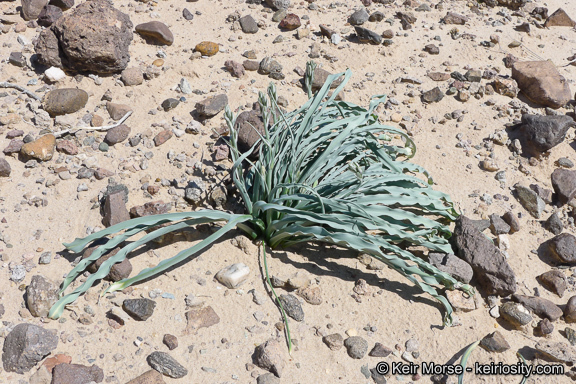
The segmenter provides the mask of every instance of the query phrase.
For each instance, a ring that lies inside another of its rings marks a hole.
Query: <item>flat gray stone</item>
[[[188,374],[188,370],[167,353],[163,352],[155,351],[150,354],[147,358],[148,363],[152,368],[161,373],[172,378],[182,378]]]

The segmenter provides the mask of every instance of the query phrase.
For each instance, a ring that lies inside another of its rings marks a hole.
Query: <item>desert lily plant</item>
[[[310,99],[298,109],[285,113],[278,108],[275,85],[271,84],[266,95],[261,92],[259,99],[264,125],[259,141],[246,152],[241,153],[238,148],[238,132],[235,128],[236,117],[228,107],[224,114],[230,129],[229,145],[233,162],[231,174],[245,208],[245,213],[237,214],[214,210],[201,210],[148,216],[125,221],[65,245],[70,251],[79,252],[96,240],[108,238],[107,242],[77,264],[62,283],[59,300],[51,309],[49,316],[54,319],[60,317],[64,308],[106,275],[114,264],[122,261],[132,251],[165,234],[200,224],[221,222],[221,226],[214,233],[187,249],[153,267],[145,269],[135,276],[110,284],[103,293],[117,291],[157,275],[208,247],[234,228],[238,228],[251,238],[262,243],[265,257],[266,246],[272,249],[285,247],[304,242],[328,243],[367,254],[383,262],[439,301],[445,308],[444,322],[448,325],[452,323],[452,308],[440,290],[461,289],[471,294],[472,289],[407,250],[408,245],[424,246],[438,252],[452,252],[448,239],[451,234],[447,225],[458,216],[448,195],[431,189],[432,180],[424,168],[406,161],[416,153],[413,141],[402,130],[380,124],[375,108],[385,101],[385,96],[372,96],[368,109],[335,99],[351,76],[351,71],[329,76],[323,86],[313,95],[311,89],[315,64],[311,62],[307,66],[305,81]],[[102,263],[98,271],[88,276],[83,284],[64,297],[65,289],[94,261],[116,246],[122,246],[120,251]],[[393,139],[403,138],[403,145],[392,145]],[[145,234],[130,243],[126,241],[139,234]],[[340,84],[330,93],[337,80]]]

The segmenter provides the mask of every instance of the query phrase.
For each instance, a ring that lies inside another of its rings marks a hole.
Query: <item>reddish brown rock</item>
[[[295,30],[301,26],[301,22],[299,17],[296,14],[290,13],[286,15],[286,17],[280,22],[279,27],[282,29],[291,30]]]
[[[245,74],[245,70],[242,64],[239,63],[232,60],[227,60],[224,65],[225,65],[226,69],[230,72],[232,76],[239,78],[243,76]]]
[[[47,369],[49,373],[52,373],[54,367],[58,365],[63,363],[70,364],[72,361],[72,357],[68,355],[62,354],[57,354],[47,359],[41,364]]]
[[[165,384],[165,382],[161,373],[153,369],[151,369],[143,374],[131,380],[127,383],[125,384]]]
[[[103,221],[104,225],[108,227],[130,219],[129,214],[124,201],[124,192],[117,192],[108,195],[105,197],[104,210],[104,216]]]
[[[51,134],[47,134],[29,143],[24,144],[21,148],[20,152],[25,156],[36,159],[40,161],[47,161],[52,159],[54,152],[56,144],[55,136]]]
[[[43,8],[48,4],[49,0],[21,0],[21,7],[22,17],[26,20],[36,20],[39,16]]]
[[[173,132],[169,129],[167,129],[155,135],[154,140],[155,146],[159,146],[163,144],[171,138],[172,138],[173,134]]]
[[[101,180],[103,179],[114,175],[114,172],[108,170],[104,168],[97,168],[95,171],[94,175],[97,180]]]
[[[149,38],[158,43],[168,45],[172,45],[174,41],[174,37],[172,33],[168,27],[163,23],[159,21],[150,21],[150,22],[139,24],[134,28],[139,34]]]
[[[446,81],[450,79],[451,77],[449,73],[441,72],[431,72],[427,74],[429,78],[435,81]]]
[[[57,142],[56,147],[56,151],[64,153],[70,155],[77,155],[78,153],[78,149],[76,145],[72,141],[68,140],[61,140]]]
[[[553,14],[549,16],[544,24],[544,27],[564,26],[567,27],[576,27],[576,22],[570,18],[566,12],[561,8],[560,8],[553,13]]]
[[[130,106],[124,104],[120,104],[109,102],[106,103],[106,108],[111,118],[116,121],[121,119],[125,114],[133,110]]]
[[[160,214],[164,214],[170,212],[171,204],[158,200],[159,201],[149,202],[143,205],[132,207],[130,210],[130,214],[131,218],[135,218],[147,216]]]
[[[53,370],[52,384],[83,384],[93,382],[99,383],[103,381],[104,377],[104,374],[102,369],[95,365],[89,366],[91,367],[78,364],[68,364],[64,363],[55,366]]]
[[[23,140],[19,139],[12,139],[9,143],[8,145],[3,151],[4,154],[9,155],[20,152],[21,149],[24,144]]]
[[[220,318],[213,309],[212,307],[209,306],[198,309],[193,309],[187,312],[186,311],[187,326],[184,334],[191,334],[199,329],[203,328],[207,328],[212,326],[220,322]]]
[[[124,124],[122,124],[109,130],[108,130],[104,139],[105,142],[110,145],[114,145],[122,142],[127,139],[131,131],[130,127]]]
[[[572,96],[569,85],[565,78],[559,72],[555,65],[550,61],[526,61],[522,62],[518,61],[512,67],[512,78],[517,81],[519,88],[527,98],[536,103],[553,108],[559,108],[567,104]]]

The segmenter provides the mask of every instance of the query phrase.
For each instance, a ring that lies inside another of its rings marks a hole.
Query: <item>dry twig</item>
[[[77,127],[72,129],[68,129],[60,131],[53,133],[54,136],[58,137],[70,132],[70,131],[83,130],[87,130],[106,131],[110,129],[114,128],[124,123],[124,122],[133,112],[134,111],[129,111],[118,121],[115,123],[111,125],[96,127]]]
[[[41,101],[42,98],[34,93],[19,85],[13,83],[5,82],[0,82],[0,88],[12,88],[24,93],[38,101]]]

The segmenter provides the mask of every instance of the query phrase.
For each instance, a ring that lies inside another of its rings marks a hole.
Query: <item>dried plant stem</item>
[[[133,111],[129,111],[117,122],[111,125],[96,127],[77,127],[73,129],[68,129],[60,131],[54,133],[53,132],[54,136],[58,137],[68,133],[71,131],[82,130],[106,131],[113,128],[117,127],[122,124],[123,124],[126,119],[133,113]]]
[[[41,101],[42,98],[34,93],[19,85],[13,83],[5,82],[0,82],[0,88],[12,88],[24,93],[38,101]]]

